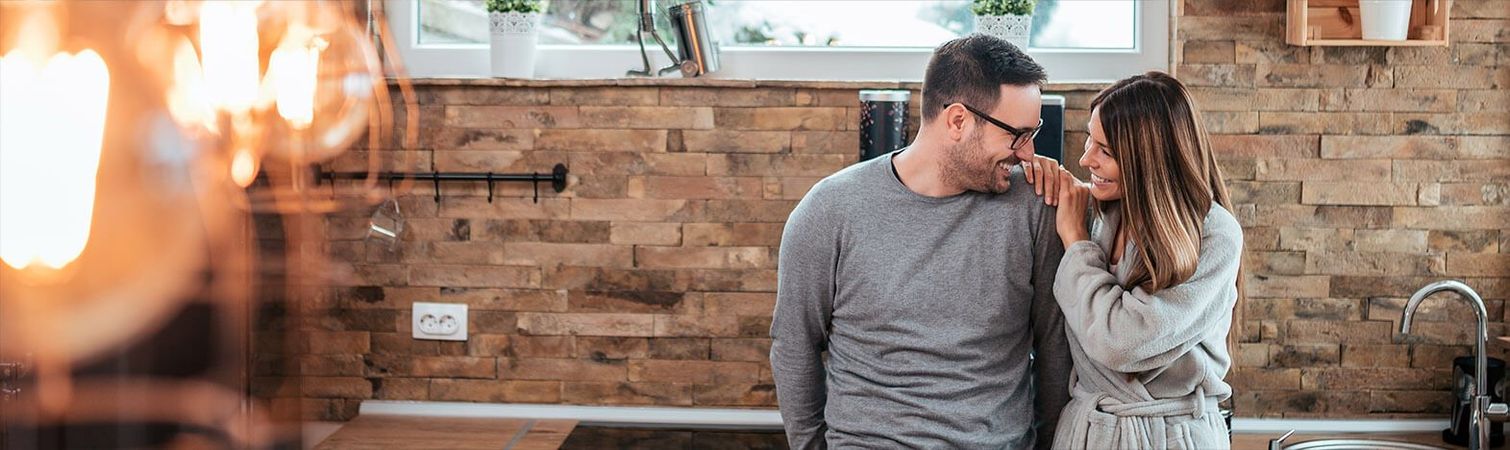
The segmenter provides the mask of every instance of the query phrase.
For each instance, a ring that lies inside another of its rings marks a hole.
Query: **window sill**
[[[408,79],[414,86],[514,87],[529,88],[564,88],[609,87],[620,86],[736,88],[793,88],[816,89],[896,89],[921,90],[922,82],[879,81],[783,80],[755,80],[708,78],[630,78],[608,79],[519,79],[471,77],[424,77]],[[1044,85],[1043,90],[1052,92],[1099,91],[1111,83],[1050,83]],[[396,80],[390,79],[390,84]]]

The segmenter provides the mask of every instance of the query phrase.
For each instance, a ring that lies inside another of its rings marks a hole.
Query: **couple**
[[[1171,76],[1153,72],[1117,82],[1094,98],[1082,165],[1092,173],[1092,183],[1082,183],[1051,159],[1035,156],[1032,140],[1039,126],[1043,69],[1017,47],[996,38],[975,34],[938,47],[925,72],[922,106],[923,125],[909,148],[846,168],[815,185],[789,217],[781,243],[771,359],[786,436],[793,448],[1138,448],[1228,448],[1228,436],[1216,403],[1232,395],[1223,378],[1233,364],[1228,339],[1239,292],[1242,235],[1201,122],[1185,88]]]

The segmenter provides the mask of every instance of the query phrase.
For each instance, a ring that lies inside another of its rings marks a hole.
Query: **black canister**
[[[1469,425],[1472,403],[1472,392],[1477,384],[1475,377],[1475,358],[1471,356],[1463,356],[1453,359],[1454,397],[1450,427],[1443,431],[1443,440],[1448,443],[1466,447],[1473,431],[1469,429]],[[1487,358],[1486,374],[1492,403],[1504,403],[1506,365],[1502,359]],[[1490,447],[1500,447],[1504,442],[1504,432],[1503,423],[1491,423]]]
[[[1065,105],[1065,97],[1058,95],[1042,95],[1041,116],[1043,122],[1039,132],[1034,139],[1036,154],[1050,157],[1063,163],[1064,131]]]
[[[910,92],[905,90],[860,90],[859,95],[861,105],[860,116],[860,161],[864,161],[899,149],[906,145],[907,115]]]

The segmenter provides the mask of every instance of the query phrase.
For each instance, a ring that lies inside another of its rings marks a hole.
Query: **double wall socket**
[[[466,341],[468,332],[468,320],[467,305],[458,303],[434,303],[414,302],[412,313],[412,335],[414,339]]]

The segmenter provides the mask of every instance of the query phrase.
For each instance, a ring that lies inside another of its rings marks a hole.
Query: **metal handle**
[[[1470,414],[1470,425],[1471,432],[1468,449],[1473,450],[1485,450],[1490,448],[1491,438],[1491,431],[1488,425],[1489,423],[1485,414],[1491,399],[1486,395],[1479,395],[1474,398],[1475,405]]]
[[[1269,440],[1269,450],[1283,450],[1283,441],[1291,436],[1296,432],[1293,429],[1278,438]]]
[[[1502,422],[1510,418],[1510,405],[1503,403],[1491,403],[1486,409],[1486,415],[1492,420]]]

